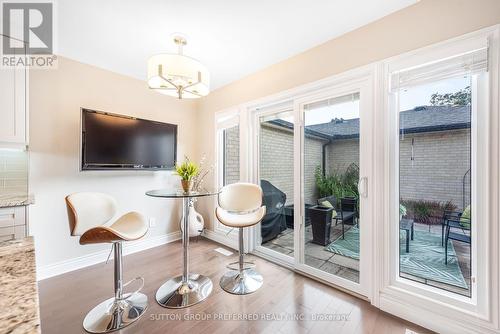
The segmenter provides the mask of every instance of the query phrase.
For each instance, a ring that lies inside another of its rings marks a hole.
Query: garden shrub
[[[457,207],[450,201],[444,202],[437,201],[419,200],[405,200],[401,199],[400,204],[407,208],[407,212],[406,217],[413,220],[417,223],[427,224],[430,225],[441,224],[443,220],[444,211],[456,211]]]

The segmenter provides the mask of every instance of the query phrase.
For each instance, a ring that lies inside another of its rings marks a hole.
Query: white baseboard
[[[203,235],[206,238],[216,242],[233,249],[238,251],[238,243],[236,238],[231,234],[228,235],[216,232],[209,230],[204,230]]]
[[[79,269],[100,263],[105,262],[109,254],[109,249],[78,257],[58,262],[37,268],[37,280],[42,280],[69,272],[75,270]],[[159,246],[181,239],[181,234],[179,230],[165,235],[156,236],[131,242],[123,243],[123,255],[127,255]]]

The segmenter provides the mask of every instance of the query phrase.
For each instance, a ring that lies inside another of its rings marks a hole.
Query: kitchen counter
[[[0,208],[5,207],[23,206],[33,204],[34,202],[34,196],[30,194],[0,194]]]
[[[36,277],[34,242],[32,237],[28,237],[23,239],[8,241],[0,243],[0,334],[9,333],[15,334],[28,333],[40,333],[40,326],[38,296],[38,291]]]

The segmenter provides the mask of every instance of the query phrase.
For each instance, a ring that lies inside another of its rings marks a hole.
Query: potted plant
[[[181,165],[177,164],[175,168],[176,172],[176,174],[180,176],[181,177],[181,181],[182,187],[184,191],[186,193],[190,191],[192,187],[192,179],[196,176],[197,176],[199,172],[199,166],[192,162],[186,157],[184,162]]]

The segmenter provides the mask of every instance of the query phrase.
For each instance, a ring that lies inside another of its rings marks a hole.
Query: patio
[[[341,225],[332,224],[330,236],[332,242],[326,247],[312,243],[312,231],[311,224],[305,227],[305,260],[306,264],[321,270],[355,282],[359,282],[359,260],[352,255],[344,256],[325,249],[340,239],[342,232]],[[469,245],[451,240],[452,245],[457,262],[454,262],[455,257],[449,259],[448,267],[456,266],[458,273],[451,271],[453,273],[443,272],[444,278],[447,274],[451,282],[447,283],[441,278],[437,280],[431,279],[432,275],[419,275],[417,270],[412,270],[411,264],[402,265],[401,277],[413,280],[421,283],[450,291],[466,296],[470,296],[470,250]],[[263,244],[263,246],[286,255],[293,256],[293,229],[288,228],[275,238]],[[441,235],[441,226],[415,223],[414,228],[416,236],[421,235],[430,236],[440,241]],[[429,265],[429,260],[424,257],[413,261],[413,265],[418,266],[420,271],[424,265],[428,267],[437,266],[443,267],[444,261],[444,252],[436,257],[436,261],[441,263]],[[401,238],[402,243],[401,260],[405,260],[404,233]],[[350,232],[355,231],[352,226],[346,225],[346,240]],[[435,249],[429,248],[428,252],[438,252],[442,248],[439,243]],[[410,251],[419,241],[411,240],[410,245]],[[419,254],[425,255],[426,250],[418,249]]]

